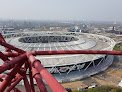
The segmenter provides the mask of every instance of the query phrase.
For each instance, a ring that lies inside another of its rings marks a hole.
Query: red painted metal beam
[[[0,75],[0,78],[4,78],[8,76],[7,75]]]
[[[104,54],[117,55],[122,55],[122,51],[107,51],[93,50],[69,50],[65,51],[36,51],[31,53],[34,55],[51,55],[64,54]]]
[[[0,32],[0,40],[4,42],[5,42],[5,40],[1,34]]]
[[[4,62],[8,60],[9,61],[8,57],[6,56],[0,51],[0,57]]]
[[[19,53],[24,53],[26,52],[13,46],[5,42],[2,42],[0,39],[0,45],[4,46],[5,47],[15,51]]]
[[[12,68],[13,66],[14,65],[18,63],[26,61],[23,59],[26,59],[26,55],[24,54],[21,55],[12,60],[7,63],[4,64],[0,66],[0,73],[2,73],[7,70]]]
[[[14,88],[24,77],[21,76],[21,77],[16,80],[5,92],[10,92],[13,88],[14,90]]]
[[[32,74],[32,72],[30,68],[29,71],[29,76],[30,80],[31,92],[35,92],[33,79]]]
[[[2,42],[6,42],[2,35],[1,34],[0,32],[0,39]],[[5,48],[7,52],[12,50],[10,50],[10,49],[5,47]]]
[[[9,53],[4,53],[5,56],[10,57],[16,57],[20,55],[21,54],[17,53],[7,52]]]
[[[4,81],[2,80],[4,79],[0,78],[0,82]]]
[[[94,50],[68,50],[66,51],[32,51],[28,52],[31,53],[33,55],[52,55],[65,54],[102,54],[115,55],[122,55],[122,51],[108,51]],[[19,55],[18,53],[4,53],[5,56],[10,57],[15,57]]]
[[[21,63],[16,65],[15,66],[12,71],[11,71],[9,75],[8,74],[4,81],[0,84],[0,92],[3,92],[9,84],[16,74],[19,69],[20,69],[24,62]]]
[[[33,76],[35,79],[37,83],[38,87],[40,91],[41,92],[47,92],[47,90],[43,82],[40,74],[36,69],[32,67]]]
[[[14,92],[22,92],[17,88],[13,88]]]
[[[27,57],[29,58],[29,61],[31,61],[31,66],[37,70],[41,75],[50,87],[54,92],[67,92],[55,78],[44,68],[40,61],[35,58],[34,56],[29,53],[27,53]]]
[[[31,88],[27,78],[25,75],[24,77],[23,81],[24,79],[24,83],[26,91],[27,92],[31,92]]]

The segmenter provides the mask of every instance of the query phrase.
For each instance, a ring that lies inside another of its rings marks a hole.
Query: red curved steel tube
[[[35,92],[33,80],[32,73],[32,72],[29,68],[29,76],[30,80],[31,92]]]
[[[8,57],[6,56],[0,51],[0,58],[5,62],[7,59],[9,61]]]
[[[122,51],[107,51],[93,50],[68,50],[66,51],[32,51],[28,52],[31,53],[33,55],[51,55],[64,54],[102,54],[115,55],[122,55]],[[10,57],[15,57],[19,55],[18,53],[4,53],[5,56]]]
[[[38,87],[40,91],[41,92],[47,92],[46,88],[42,80],[41,76],[38,71],[34,68],[32,67],[33,76],[35,79],[37,83]]]
[[[21,77],[16,80],[5,92],[10,92],[23,78],[21,75]]]
[[[0,92],[3,92],[5,89],[9,84],[16,74],[17,72],[23,64],[24,62],[21,63],[16,65],[11,72],[10,75],[8,75],[5,79],[0,85]]]
[[[27,92],[31,92],[31,88],[27,78],[25,75],[24,77],[23,81],[24,79],[24,83],[26,91]]]
[[[67,92],[55,78],[46,70],[40,62],[39,60],[38,60],[32,55],[28,53],[27,52],[27,57],[28,57],[30,62],[31,62],[32,67],[36,67],[35,68],[41,75],[44,79],[54,92]]]
[[[107,51],[93,50],[69,50],[65,51],[36,51],[31,53],[34,55],[50,55],[63,54],[104,54],[117,55],[122,55],[122,51]]]
[[[20,53],[24,53],[26,52],[13,46],[5,42],[2,42],[0,39],[0,45],[1,45],[12,50],[16,50],[15,51]]]
[[[2,73],[7,70],[12,68],[13,66],[14,65],[18,63],[26,61],[23,59],[26,59],[26,55],[24,54],[23,54],[19,56],[7,63],[0,66],[0,73]]]

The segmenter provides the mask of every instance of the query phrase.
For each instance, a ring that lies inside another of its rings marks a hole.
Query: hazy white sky
[[[31,19],[48,20],[84,20],[91,21],[89,20],[100,21],[122,21],[122,0],[0,0],[0,19]]]

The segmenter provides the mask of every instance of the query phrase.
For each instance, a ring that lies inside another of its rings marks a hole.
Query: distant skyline
[[[122,22],[122,12],[121,14],[122,8],[122,0],[0,0],[0,19],[8,19],[25,20],[67,20],[72,21],[70,20],[88,21],[118,21]]]

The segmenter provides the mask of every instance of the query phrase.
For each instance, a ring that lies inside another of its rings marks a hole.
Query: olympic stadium
[[[3,37],[6,39],[7,43],[12,44],[12,45],[17,47],[26,51],[48,51],[73,50],[113,50],[114,44],[115,46],[115,41],[107,37],[99,35],[93,34],[80,33],[60,32],[49,32],[51,31],[45,32],[34,32],[30,31],[32,32],[26,32],[7,34],[3,34]],[[46,55],[36,56],[36,58],[40,60],[42,64],[60,83],[66,82],[79,80],[83,78],[90,77],[90,76],[105,70],[106,69],[112,64],[114,57],[113,55],[104,55],[78,54],[74,54],[70,55]],[[6,50],[1,46],[0,49],[3,52]]]

